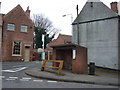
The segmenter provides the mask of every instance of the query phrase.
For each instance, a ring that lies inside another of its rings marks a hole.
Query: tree
[[[46,45],[50,42],[51,42],[55,35],[59,33],[60,30],[55,28],[54,27],[52,23],[48,18],[41,14],[34,14],[33,17],[33,21],[35,26],[34,35],[35,47],[36,49],[41,48],[42,48],[42,43],[43,45],[42,38],[43,33],[45,35],[45,39],[44,44],[46,49]]]

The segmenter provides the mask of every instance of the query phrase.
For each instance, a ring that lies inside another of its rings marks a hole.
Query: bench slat
[[[49,66],[45,66],[45,68],[49,68],[58,69],[60,67],[55,67]]]
[[[43,61],[50,62],[59,62],[59,63],[63,61],[64,60],[45,60]]]

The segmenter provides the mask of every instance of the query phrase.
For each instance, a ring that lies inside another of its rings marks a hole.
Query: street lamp
[[[73,15],[71,14],[64,14],[66,15],[62,15],[62,17],[65,17],[69,15],[71,16],[71,24],[73,21]]]
[[[71,34],[72,32],[72,28],[73,16],[72,14],[64,14],[66,15],[62,15],[62,17],[65,17],[70,15],[71,17]]]

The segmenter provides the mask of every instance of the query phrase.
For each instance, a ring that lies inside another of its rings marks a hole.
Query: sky
[[[72,35],[72,29],[71,22],[76,18],[77,14],[76,7],[77,4],[79,8],[79,12],[80,12],[87,1],[88,0],[0,0],[1,4],[1,8],[0,13],[6,14],[19,4],[20,4],[24,11],[26,10],[28,6],[31,11],[31,16],[32,18],[33,14],[42,14],[49,18],[53,23],[54,27],[55,27],[61,30],[60,32],[61,34]],[[101,1],[109,7],[110,7],[110,3],[115,1],[119,2],[119,0],[99,0]],[[63,15],[66,15],[64,18]],[[72,18],[73,16],[73,20]]]

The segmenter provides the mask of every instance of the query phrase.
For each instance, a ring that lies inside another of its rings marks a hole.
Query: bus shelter
[[[87,62],[87,48],[73,44],[66,44],[64,45],[59,45],[51,46],[53,49],[53,60],[63,60],[63,69],[71,70],[73,73],[81,73],[86,72],[88,67]],[[58,64],[56,63],[54,63],[53,66],[58,66]]]

